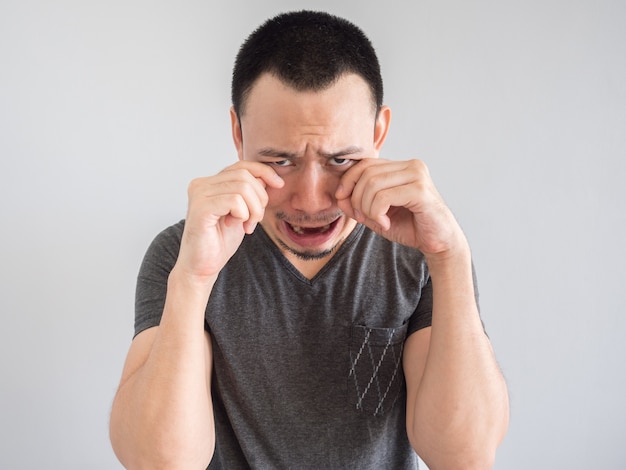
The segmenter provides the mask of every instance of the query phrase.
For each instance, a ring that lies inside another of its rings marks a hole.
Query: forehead
[[[329,86],[320,90],[298,90],[287,84],[271,73],[264,73],[255,82],[246,96],[245,104],[242,108],[240,118],[266,116],[268,112],[286,112],[298,110],[309,110],[315,113],[319,113],[325,109],[350,109],[359,113],[376,114],[376,105],[370,88],[365,80],[357,74],[349,73],[341,76]]]
[[[271,75],[261,76],[249,96],[245,114],[240,118],[243,140],[247,151],[258,153],[260,149],[272,148],[297,154],[304,153],[307,148],[319,152],[333,152],[349,146],[365,148],[371,145],[375,122],[375,112],[368,87],[364,80],[356,75],[345,75],[332,85],[321,91],[296,91]]]

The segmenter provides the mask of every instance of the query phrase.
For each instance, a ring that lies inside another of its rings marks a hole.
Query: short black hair
[[[231,99],[235,111],[239,118],[244,111],[246,98],[258,78],[265,73],[271,73],[287,85],[299,91],[321,91],[330,86],[346,73],[355,73],[362,77],[371,89],[373,102],[378,114],[383,100],[383,86],[380,67],[373,45],[361,29],[345,19],[323,12],[302,10],[295,12],[283,13],[268,20],[252,33],[242,45],[236,57],[232,78]]]

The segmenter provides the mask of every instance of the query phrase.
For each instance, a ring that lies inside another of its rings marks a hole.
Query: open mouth
[[[288,222],[283,219],[285,234],[294,242],[302,246],[313,247],[323,245],[332,239],[338,229],[341,217],[339,217],[332,222],[321,225],[313,226],[300,225]]]
[[[332,225],[336,223],[336,221],[334,222],[323,226],[315,227],[306,227],[294,225],[287,223],[290,229],[295,233],[299,235],[311,235],[322,234],[330,230]]]

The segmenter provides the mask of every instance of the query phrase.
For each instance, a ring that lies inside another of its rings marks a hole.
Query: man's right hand
[[[240,161],[213,176],[195,179],[190,183],[188,191],[188,210],[177,263],[174,269],[183,275],[197,282],[208,283],[214,280],[226,263],[239,247],[245,234],[253,232],[258,222],[263,219],[265,208],[268,202],[267,187],[281,188],[285,183],[270,166],[258,162]]]

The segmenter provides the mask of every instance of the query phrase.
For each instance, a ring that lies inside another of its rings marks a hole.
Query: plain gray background
[[[626,464],[625,312],[624,273],[626,229],[626,3],[621,0],[406,1],[233,1],[229,2],[128,0],[88,1],[4,0],[0,4],[0,211],[2,222],[0,253],[0,373],[0,468],[120,469],[108,443],[108,414],[132,331],[135,275],[146,247],[159,230],[185,216],[187,183],[191,178],[215,173],[235,160],[229,129],[229,81],[233,59],[243,38],[266,18],[281,11],[300,8],[325,9],[353,20],[369,34],[381,58],[388,103],[395,114],[383,156],[394,159],[423,158],[471,241],[479,278],[483,317],[510,388],[512,415],[510,431],[497,456],[496,469],[624,469]]]

